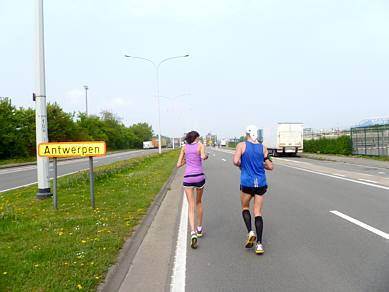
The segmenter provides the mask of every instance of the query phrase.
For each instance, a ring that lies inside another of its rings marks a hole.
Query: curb
[[[142,220],[134,229],[134,231],[131,236],[125,242],[121,250],[117,259],[117,263],[110,267],[104,282],[99,285],[97,289],[98,292],[108,292],[119,291],[121,285],[125,278],[138,250],[158,210],[167,193],[168,189],[177,173],[177,168],[175,168],[170,176],[164,184],[152,203],[148,209],[146,214]]]

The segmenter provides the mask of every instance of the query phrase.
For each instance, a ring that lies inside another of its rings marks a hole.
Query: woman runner
[[[205,152],[205,145],[199,143],[199,133],[195,131],[192,131],[186,134],[185,140],[187,144],[182,147],[177,164],[178,168],[186,164],[183,183],[185,192],[188,202],[188,214],[191,231],[191,247],[195,250],[198,246],[197,238],[203,236],[202,223],[203,210],[201,201],[205,183],[205,176],[202,167],[202,160],[208,159],[208,155]],[[196,188],[197,223],[197,230],[195,227],[195,211],[194,190]]]
[[[263,222],[261,211],[265,194],[267,190],[267,187],[265,169],[272,170],[273,168],[273,162],[269,159],[266,147],[256,141],[257,137],[257,127],[252,125],[247,127],[246,133],[247,141],[239,143],[236,148],[236,151],[233,160],[234,164],[241,169],[241,175],[240,194],[242,210],[242,216],[248,231],[248,238],[245,244],[245,248],[251,248],[256,238],[257,238],[257,242],[255,251],[258,255],[264,253],[262,242]],[[250,202],[253,197],[254,199],[253,211],[255,218],[255,225],[257,236],[252,230],[250,208]]]

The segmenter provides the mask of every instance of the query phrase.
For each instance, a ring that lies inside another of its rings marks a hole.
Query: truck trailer
[[[276,135],[275,139],[271,139],[269,135],[265,135],[263,143],[267,148],[269,152],[272,156],[289,155],[297,155],[297,153],[303,152],[303,132],[304,124],[295,122],[291,123],[283,122],[278,122],[277,125]]]
[[[157,138],[156,140],[148,141],[144,141],[143,144],[143,148],[146,149],[151,149],[158,148],[159,146],[159,142]],[[167,143],[166,140],[167,139],[161,139],[161,148],[166,148]]]

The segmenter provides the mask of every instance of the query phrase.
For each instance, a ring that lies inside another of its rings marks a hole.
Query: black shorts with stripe
[[[244,193],[248,194],[252,196],[256,195],[260,195],[260,196],[265,194],[267,190],[268,186],[267,185],[260,187],[248,187],[240,185],[240,190]]]

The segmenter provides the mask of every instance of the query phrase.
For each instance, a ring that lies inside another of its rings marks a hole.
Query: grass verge
[[[119,250],[134,228],[140,221],[157,194],[174,169],[177,157],[177,151],[169,151],[160,155],[152,154],[95,168],[95,186],[96,210],[90,207],[89,177],[86,171],[58,179],[58,210],[54,211],[51,199],[39,201],[35,200],[36,185],[0,194],[0,291],[94,291],[99,283],[103,280],[109,268],[115,261]]]
[[[333,154],[323,154],[308,152],[303,152],[309,154],[328,156],[339,157],[355,158],[359,158],[370,159],[380,161],[389,161],[389,156],[374,156],[356,155],[351,155]],[[309,158],[321,160],[331,160],[326,158],[320,157],[314,157],[310,156]]]

